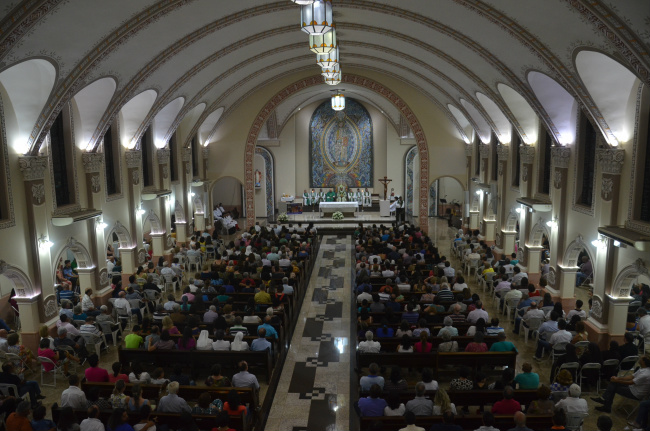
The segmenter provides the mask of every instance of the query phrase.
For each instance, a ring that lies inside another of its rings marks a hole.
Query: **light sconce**
[[[482,192],[481,190],[476,190],[475,194],[480,196]]]
[[[203,185],[203,181],[197,179],[197,180],[192,181],[191,186],[194,187],[199,187]]]
[[[97,219],[96,227],[101,230],[105,230],[104,229],[109,226],[101,219]]]
[[[191,197],[194,197],[195,195],[194,191],[193,193],[192,191],[190,194]]]
[[[546,224],[549,227],[553,229],[557,228],[558,226],[557,218],[554,218],[554,219],[547,221]]]
[[[137,210],[137,212],[136,210],[138,216],[141,216],[145,214],[145,210],[140,206]]]
[[[41,235],[41,236],[38,240],[39,248],[46,250],[50,248],[55,244],[49,240],[45,235]]]
[[[606,248],[607,246],[607,242],[599,236],[596,240],[594,240],[591,242],[594,247],[599,248]]]
[[[522,210],[522,208],[520,207],[516,208],[515,211],[519,214],[521,214]]]

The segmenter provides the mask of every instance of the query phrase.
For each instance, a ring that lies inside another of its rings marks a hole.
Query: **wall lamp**
[[[603,239],[603,238],[599,236],[599,237],[591,242],[594,247],[599,248],[606,248],[607,246],[607,241]]]
[[[38,240],[39,248],[46,250],[50,248],[55,244],[48,239],[45,235],[41,235],[41,236]]]
[[[551,228],[554,229],[558,227],[558,225],[557,218],[553,218],[553,219],[546,222],[546,225]]]

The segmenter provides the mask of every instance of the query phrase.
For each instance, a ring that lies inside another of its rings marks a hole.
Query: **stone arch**
[[[178,223],[186,223],[186,218],[185,211],[180,201],[177,199],[175,202],[175,210],[174,208],[175,222]]]
[[[564,266],[578,268],[578,257],[581,251],[584,249],[588,255],[590,260],[591,260],[592,264],[595,262],[593,254],[590,250],[587,244],[580,234],[574,241],[570,243],[566,250],[562,259]],[[595,275],[595,269],[594,271],[594,277]]]
[[[55,269],[64,258],[64,253],[69,249],[73,254],[77,263],[77,268],[82,269],[90,269],[94,267],[94,263],[92,259],[90,254],[85,246],[74,238],[70,237],[58,254],[54,262]]]
[[[259,154],[264,160],[266,171],[266,209],[267,217],[274,217],[275,195],[274,159],[272,153],[267,149],[258,145],[255,150],[256,154]]]
[[[30,298],[35,296],[41,292],[35,289],[28,275],[19,268],[10,264],[3,260],[0,260],[0,274],[10,280],[14,287],[17,297],[25,297]]]
[[[105,238],[105,244],[113,244],[112,237],[114,232],[118,238],[119,248],[129,248],[133,247],[134,243],[129,232],[124,225],[123,225],[118,221],[116,221],[112,228],[109,231]]]
[[[401,113],[408,122],[415,137],[420,159],[419,171],[421,175],[418,186],[420,190],[419,207],[419,225],[423,232],[428,232],[428,198],[429,176],[429,158],[427,141],[420,123],[414,113],[402,98],[384,85],[368,78],[350,74],[344,74],[342,79],[344,83],[360,86],[380,94],[392,103]],[[323,84],[322,76],[318,75],[302,79],[289,85],[275,94],[260,111],[250,129],[247,139],[244,159],[245,197],[245,205],[247,225],[252,227],[255,223],[254,198],[254,167],[253,163],[258,136],[261,128],[265,126],[267,119],[279,104],[284,100],[296,93],[310,87]]]
[[[150,209],[146,216],[143,220],[143,229],[146,222],[149,221],[151,225],[151,234],[161,234],[165,232],[165,231],[159,218],[153,209]]]
[[[630,265],[622,269],[616,277],[610,293],[613,297],[629,297],[634,280],[638,278],[641,275],[649,276],[649,272],[643,260],[640,258]]]
[[[509,232],[515,232],[517,229],[517,222],[519,219],[519,215],[516,211],[512,210],[511,210],[505,222],[504,229],[502,230]]]
[[[530,235],[531,241],[530,246],[537,247],[541,247],[544,234],[550,241],[551,236],[545,221],[541,218],[538,218],[537,222],[531,229]]]
[[[460,187],[462,191],[462,199],[460,202],[460,208],[457,213],[461,216],[461,219],[467,205],[468,207],[470,203],[466,201],[466,193],[467,188],[459,179],[453,176],[449,175],[442,175],[432,180],[429,187],[429,216],[433,216],[436,215],[437,208],[438,200],[441,198],[445,198],[445,196],[441,196],[437,196],[437,192],[435,189],[436,185],[442,180],[449,179],[447,180],[452,180],[457,183]],[[448,204],[452,201],[448,198],[447,198]],[[440,193],[442,195],[443,191],[438,190]],[[437,214],[443,216],[446,214]]]

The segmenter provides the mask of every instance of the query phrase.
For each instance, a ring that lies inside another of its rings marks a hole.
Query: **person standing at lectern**
[[[401,195],[397,198],[396,205],[396,220],[399,224],[399,222],[404,222],[405,220],[405,203]]]

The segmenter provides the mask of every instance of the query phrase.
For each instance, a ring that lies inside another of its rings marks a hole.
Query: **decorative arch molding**
[[[176,223],[185,223],[187,222],[186,218],[185,211],[180,201],[177,199],[175,202],[175,207],[174,212]]]
[[[57,266],[59,261],[64,258],[64,253],[69,249],[73,254],[77,263],[77,268],[82,269],[91,269],[94,267],[94,263],[88,250],[83,244],[78,241],[73,237],[70,237],[63,247],[61,249],[54,263],[54,267]]]
[[[405,157],[405,177],[406,208],[406,214],[410,216],[414,215],[413,214],[414,186],[414,160],[418,153],[417,146],[412,146],[408,151]]]
[[[348,84],[357,85],[376,92],[391,102],[401,113],[408,122],[410,127],[414,134],[420,158],[420,179],[419,224],[421,229],[426,233],[428,229],[428,197],[429,175],[429,158],[427,141],[420,123],[411,109],[396,93],[381,84],[370,79],[355,75],[343,74],[343,81]],[[261,128],[265,126],[267,119],[275,109],[283,100],[300,91],[310,87],[324,84],[320,75],[306,78],[293,83],[281,90],[268,101],[266,105],[262,108],[251,126],[246,142],[244,161],[245,194],[247,225],[252,227],[255,223],[254,200],[254,173],[253,162],[257,140]]]
[[[197,214],[204,214],[205,210],[203,202],[200,196],[196,195],[192,200],[194,208],[194,213]]]
[[[165,230],[163,227],[159,217],[157,215],[153,209],[150,209],[143,221],[143,228],[147,221],[149,221],[151,225],[151,234],[164,234]]]
[[[105,238],[105,244],[112,244],[112,236],[114,232],[118,238],[119,248],[131,248],[135,245],[127,228],[118,221],[116,221],[112,228],[108,233]]]
[[[578,268],[578,257],[581,251],[584,249],[588,255],[590,260],[595,263],[593,256],[587,244],[583,239],[582,235],[578,235],[575,240],[570,243],[566,250],[562,259],[564,266]],[[595,270],[594,273],[595,276]]]
[[[610,294],[614,297],[622,298],[631,296],[630,295],[632,284],[635,279],[641,275],[649,276],[649,271],[644,261],[640,258],[639,258],[630,265],[622,269],[617,276],[612,286]]]
[[[472,198],[470,205],[470,211],[475,212],[481,211],[480,210],[480,200],[478,196],[474,194],[474,195]]]
[[[275,192],[274,159],[272,153],[267,149],[258,145],[255,149],[256,154],[260,155],[264,159],[266,174],[266,188],[265,192],[266,196],[266,209],[267,217],[274,217]]]
[[[531,229],[530,235],[531,241],[530,246],[535,247],[541,247],[544,234],[550,240],[551,236],[547,226],[543,219],[539,218],[536,223]]]
[[[517,221],[519,220],[519,214],[515,211],[511,209],[510,213],[509,213],[504,226],[504,231],[511,232],[515,232],[516,230]]]
[[[10,264],[3,260],[0,260],[0,274],[8,279],[13,283],[17,297],[21,297],[30,298],[35,296],[41,292],[35,289],[28,275],[19,268]]]

